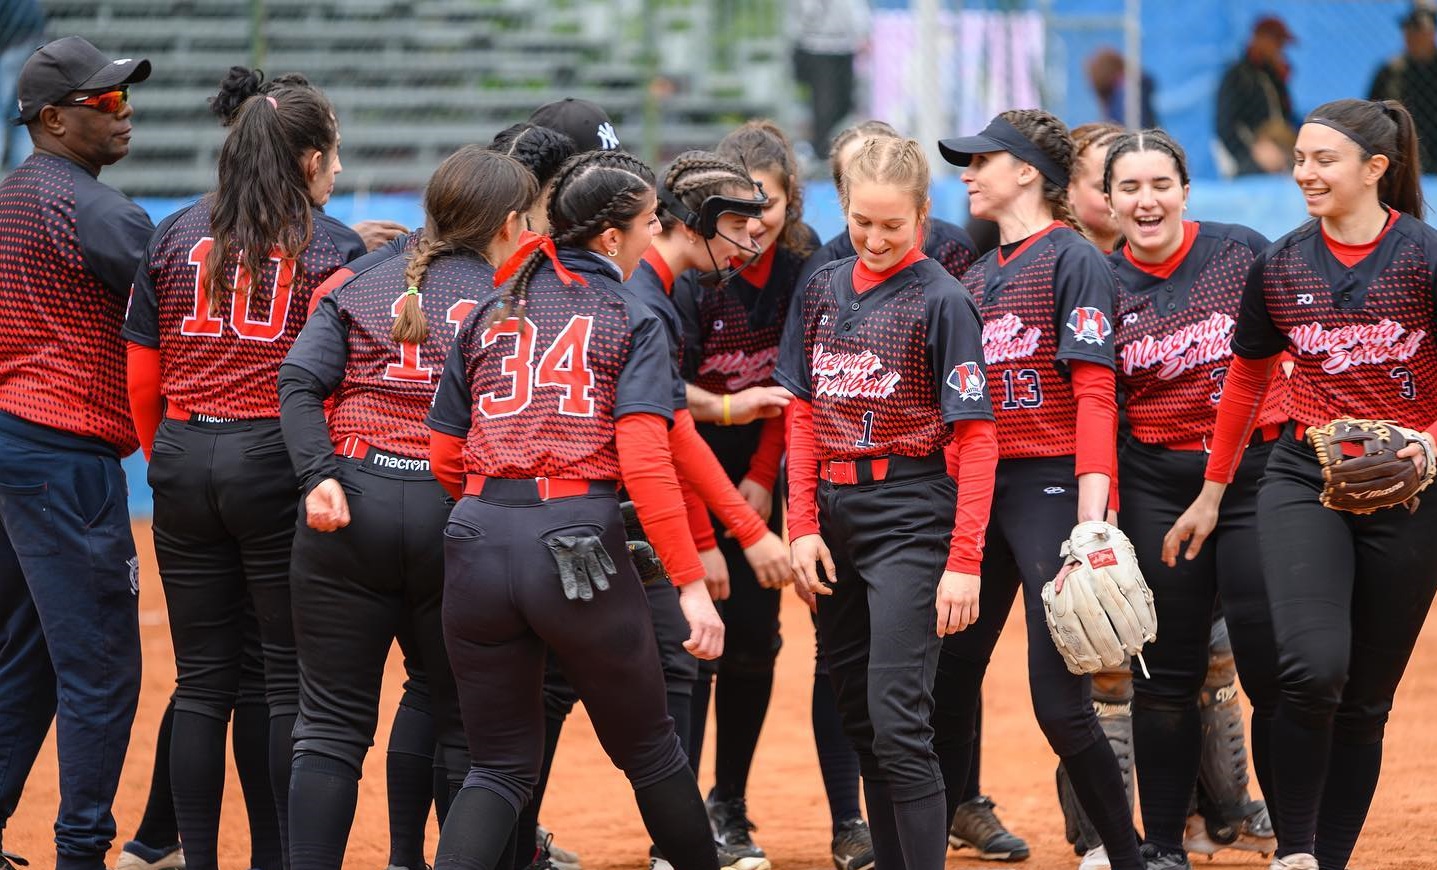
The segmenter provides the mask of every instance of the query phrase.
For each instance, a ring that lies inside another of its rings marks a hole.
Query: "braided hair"
[[[1003,111],[1000,115],[1042,151],[1060,168],[1066,173],[1071,173],[1075,158],[1075,145],[1067,127],[1059,118],[1039,108]],[[1042,183],[1042,195],[1054,218],[1082,234],[1083,228],[1071,210],[1066,189],[1045,176],[1040,176]]]
[[[705,199],[711,196],[728,194],[741,195],[752,195],[755,185],[744,168],[711,152],[693,150],[681,153],[670,166],[664,180],[664,188],[693,212],[698,213]],[[661,204],[659,215],[665,233],[681,221]]]
[[[814,248],[814,240],[803,223],[803,195],[798,162],[791,141],[776,123],[767,119],[755,119],[747,122],[724,137],[715,150],[719,156],[747,167],[748,171],[766,171],[774,173],[781,181],[787,201],[787,208],[784,224],[777,241],[780,245],[795,254],[806,257]]]
[[[842,175],[844,168],[840,163],[842,151],[856,140],[866,140],[876,138],[902,138],[896,129],[884,121],[871,119],[846,128],[835,135],[830,145],[829,160],[830,168],[836,189],[841,189],[843,185]]]
[[[268,304],[269,288],[258,279],[276,247],[286,259],[296,257],[309,243],[313,234],[312,199],[302,161],[315,150],[326,160],[332,160],[338,145],[339,130],[332,105],[319,89],[307,84],[277,83],[243,98],[228,122],[230,131],[219,151],[217,190],[210,196],[212,247],[205,260],[203,287],[211,315],[218,317],[228,307],[235,289],[224,263],[231,251],[238,251],[242,270],[251,276],[249,304]],[[218,99],[227,98],[223,88]]]
[[[589,151],[573,156],[562,166],[554,179],[548,206],[548,216],[553,240],[558,247],[581,247],[611,227],[627,230],[654,194],[655,178],[651,169],[636,157],[621,151]],[[504,287],[494,322],[514,317],[522,318],[531,279],[548,255],[536,250],[524,262],[513,278]]]
[[[496,134],[488,149],[512,157],[530,169],[536,178],[541,189],[548,185],[565,162],[578,152],[578,145],[567,134],[531,123],[524,122],[512,125]]]
[[[490,245],[513,213],[522,214],[530,208],[538,193],[538,185],[530,171],[516,159],[473,145],[467,145],[446,158],[432,175],[426,187],[424,201],[426,224],[404,271],[406,295],[391,332],[392,339],[399,344],[421,344],[428,338],[428,328],[419,295],[428,266],[434,259],[450,253],[465,252],[486,256]]]

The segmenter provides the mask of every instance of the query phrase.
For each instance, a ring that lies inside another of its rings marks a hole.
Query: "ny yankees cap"
[[[621,145],[611,119],[601,107],[590,101],[574,98],[565,98],[544,105],[535,110],[529,118],[531,123],[565,133],[573,139],[581,152],[620,149]]]
[[[997,115],[982,132],[976,135],[942,140],[938,143],[940,152],[947,162],[960,166],[969,166],[974,155],[1004,151],[1033,166],[1045,177],[1059,186],[1067,188],[1070,176],[1039,147],[1008,121]]]
[[[112,61],[85,39],[77,36],[69,36],[50,42],[38,49],[25,63],[20,73],[17,86],[19,116],[14,123],[20,126],[32,121],[46,105],[52,105],[73,91],[96,91],[144,81],[151,74],[151,65],[148,59],[123,58]]]

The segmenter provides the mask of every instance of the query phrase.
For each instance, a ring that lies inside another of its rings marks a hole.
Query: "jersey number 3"
[[[529,319],[510,318],[490,326],[481,337],[482,346],[487,347],[502,339],[513,339],[513,351],[502,358],[500,371],[511,380],[507,394],[490,392],[479,396],[479,409],[487,419],[515,415],[529,406],[535,387],[554,387],[562,390],[557,410],[561,415],[587,417],[594,414],[592,394],[595,378],[589,367],[588,352],[593,320],[592,316],[574,315],[540,357],[536,369],[534,363],[537,328]]]
[[[258,321],[250,317],[250,290],[253,282],[247,272],[237,264],[231,279],[232,292],[228,322],[239,338],[272,343],[282,335],[286,325],[291,299],[291,285],[295,270],[295,261],[284,257],[277,247],[269,257],[276,265],[274,280],[269,293],[268,309]],[[182,321],[180,330],[183,335],[217,337],[223,333],[224,321],[211,315],[205,287],[207,275],[205,263],[214,243],[212,238],[204,237],[191,248],[188,263],[196,267],[194,309]]]

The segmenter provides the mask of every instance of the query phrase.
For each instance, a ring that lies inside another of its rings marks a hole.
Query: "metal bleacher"
[[[337,182],[338,191],[418,190],[442,157],[463,144],[484,140],[542,103],[567,96],[585,97],[605,106],[631,150],[640,151],[649,69],[656,69],[668,85],[659,101],[658,154],[667,156],[689,147],[709,147],[742,118],[777,113],[787,96],[786,51],[777,21],[783,4],[777,0],[738,0],[760,31],[734,41],[724,61],[714,61],[712,5],[704,0],[181,0],[46,0],[51,36],[82,35],[112,56],[146,56],[154,63],[152,78],[133,93],[136,116],[130,157],[106,172],[106,180],[133,195],[184,197],[213,187],[215,156],[224,134],[205,103],[230,65],[255,63],[271,74],[301,71],[327,92],[341,122],[344,170]]]

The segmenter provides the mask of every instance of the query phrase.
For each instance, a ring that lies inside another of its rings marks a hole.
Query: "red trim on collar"
[[[671,294],[675,279],[672,270],[655,247],[651,246],[644,253],[642,258],[656,273],[666,294]]]
[[[1138,260],[1134,255],[1130,244],[1124,246],[1124,256],[1133,266],[1146,273],[1161,279],[1169,279],[1191,251],[1199,232],[1199,222],[1184,220],[1182,224],[1183,232],[1183,239],[1178,249],[1171,255],[1159,263],[1149,263]]]
[[[1004,257],[1001,244],[997,252],[997,261],[1001,268],[1019,257],[1035,243],[1056,229],[1066,226],[1063,222],[1055,220],[1054,222],[1030,236],[1021,243],[1011,256]]]
[[[898,263],[881,273],[874,272],[860,259],[856,260],[852,277],[852,283],[856,292],[860,294],[872,289],[902,270],[921,260],[927,259],[920,247],[913,247]]]

